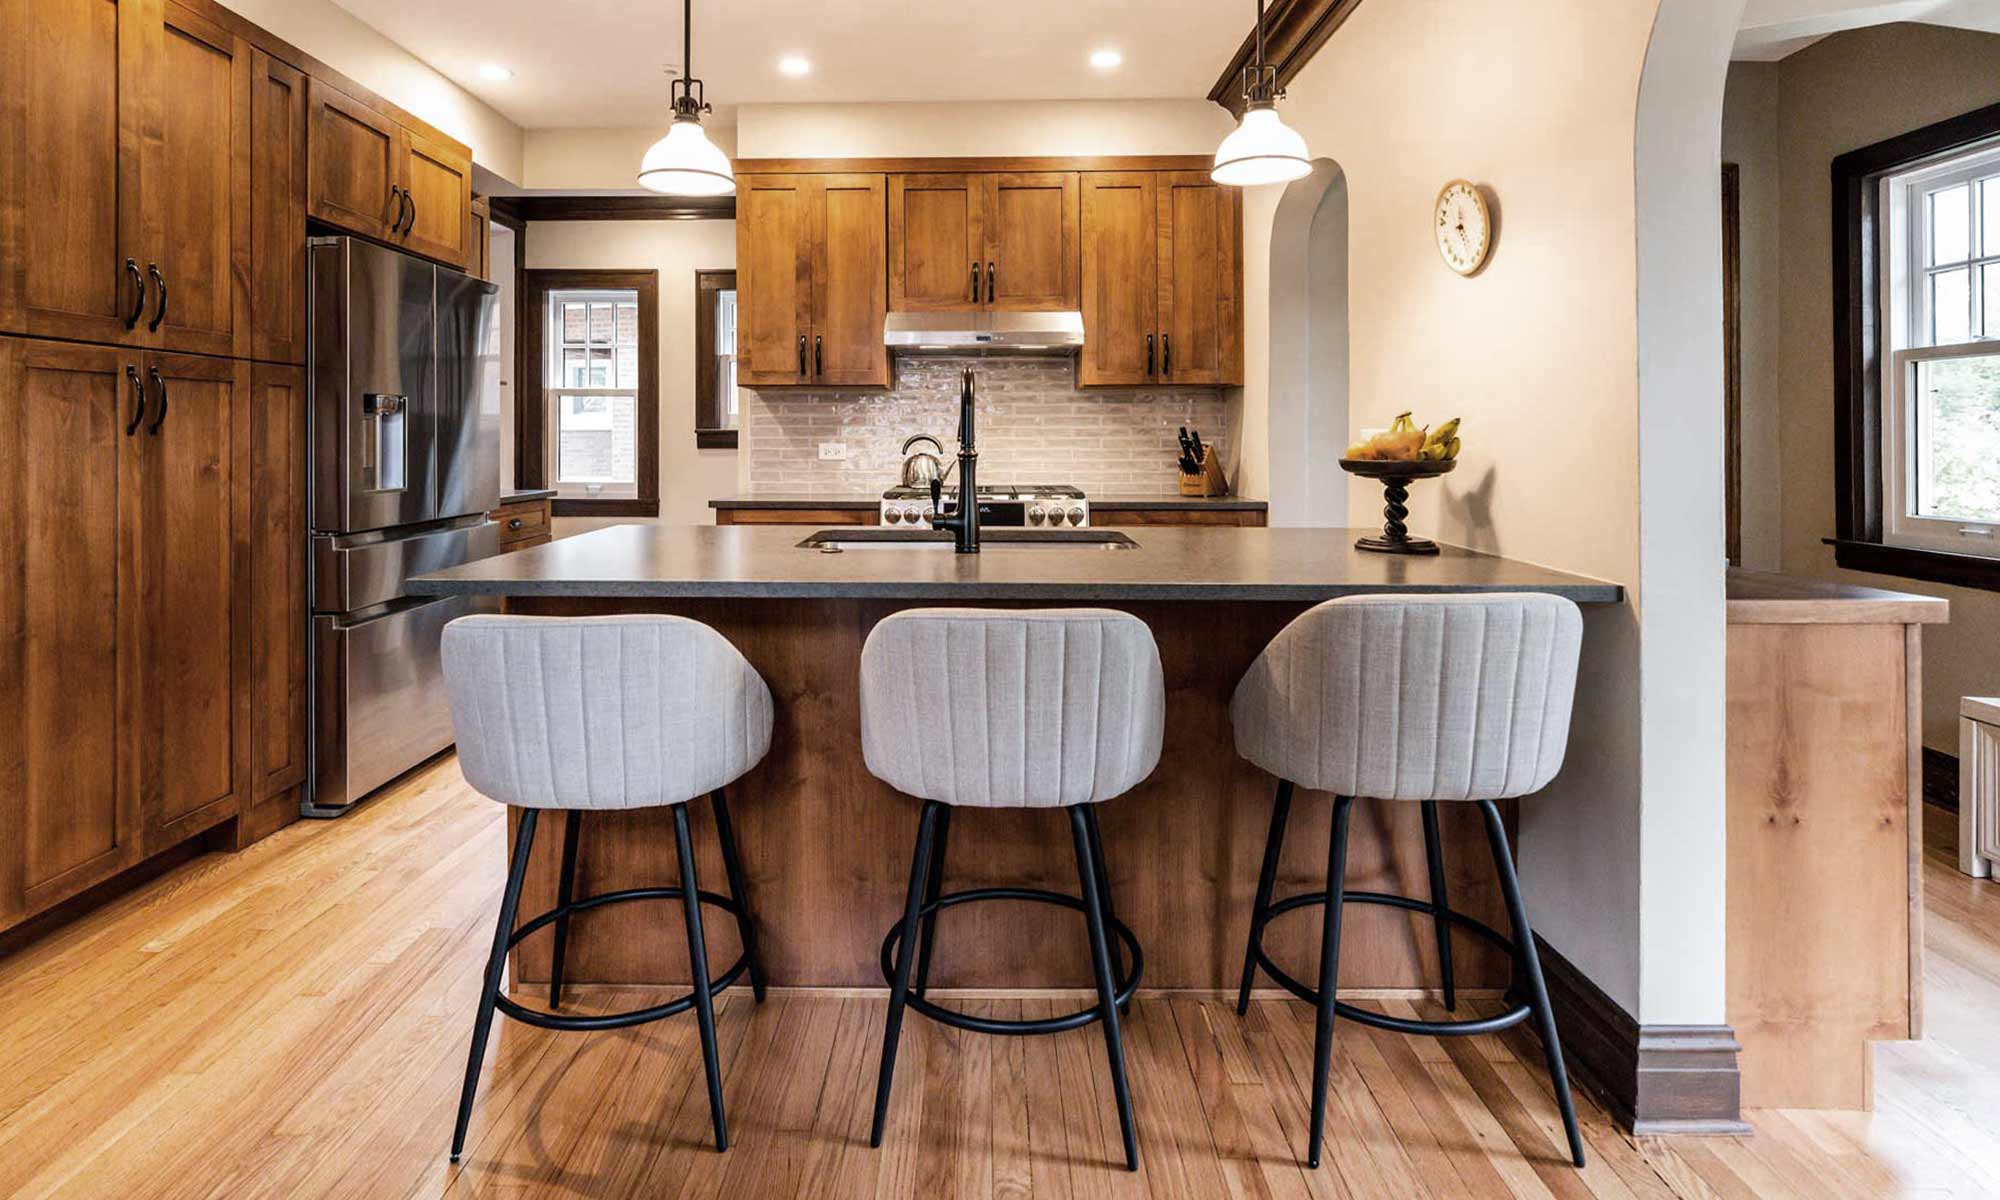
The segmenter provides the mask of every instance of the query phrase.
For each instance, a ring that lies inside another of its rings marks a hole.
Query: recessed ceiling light
[[[482,78],[493,81],[504,81],[513,79],[515,74],[510,68],[496,64],[485,64],[480,67],[478,72]]]
[[[808,59],[800,55],[793,54],[781,57],[777,65],[779,72],[789,77],[801,77],[807,75],[811,69],[811,65]]]
[[[1123,63],[1122,55],[1118,50],[1106,48],[1094,51],[1089,58],[1090,65],[1099,70],[1112,70],[1117,68]]]

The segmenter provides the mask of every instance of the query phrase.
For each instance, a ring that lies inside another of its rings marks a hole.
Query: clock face
[[[1462,275],[1471,275],[1484,265],[1491,251],[1491,227],[1490,214],[1484,198],[1473,184],[1463,180],[1456,180],[1446,185],[1437,198],[1435,217],[1435,235],[1440,252],[1448,267]]]

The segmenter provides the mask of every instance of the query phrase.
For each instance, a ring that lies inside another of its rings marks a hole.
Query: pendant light
[[[692,0],[684,0],[684,51],[682,76],[671,83],[673,120],[668,133],[645,152],[637,179],[641,186],[654,192],[683,196],[715,196],[735,193],[735,182],[728,157],[708,140],[701,124],[701,115],[712,110],[706,100],[702,81],[691,76]]]
[[[1308,175],[1312,168],[1304,139],[1281,120],[1274,103],[1285,94],[1277,84],[1277,69],[1265,61],[1263,0],[1257,0],[1256,48],[1255,59],[1243,68],[1242,87],[1245,109],[1238,126],[1217,148],[1210,179],[1226,186],[1249,186],[1290,181]]]

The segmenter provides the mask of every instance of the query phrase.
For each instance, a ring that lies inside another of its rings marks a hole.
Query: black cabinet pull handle
[[[807,373],[806,351],[807,343],[806,335],[802,334],[798,336],[798,373],[802,379]]]
[[[813,340],[814,375],[823,375],[822,336],[815,334]]]
[[[391,233],[397,231],[400,226],[403,210],[401,185],[391,184],[391,198],[396,208],[391,221]]]
[[[131,418],[125,430],[126,436],[132,437],[143,419],[146,400],[145,389],[135,365],[127,364],[126,371],[134,396],[135,406]]]
[[[1168,333],[1162,332],[1160,336],[1162,353],[1161,357],[1162,361],[1161,372],[1162,377],[1171,376],[1171,358],[1170,337]]]
[[[149,332],[157,332],[167,314],[169,294],[167,284],[156,263],[149,263],[146,271],[153,281],[158,292],[158,302],[155,314],[148,326]]]
[[[147,431],[149,435],[158,435],[167,414],[169,401],[167,384],[158,368],[154,367],[149,370],[150,377],[158,389],[160,402],[158,411]]]
[[[134,288],[134,298],[133,307],[125,322],[126,330],[135,329],[145,306],[146,290],[144,278],[135,259],[128,257],[124,263]]]
[[[415,220],[417,213],[414,202],[413,194],[406,188],[403,192],[403,197],[407,210],[407,215],[402,232],[406,236],[413,231]]]
[[[971,291],[970,298],[971,302],[977,304],[980,297],[980,262],[976,259],[971,262]]]
[[[520,517],[510,518],[508,525],[509,530],[520,530],[523,526],[523,521]]]
[[[986,300],[989,305],[994,302],[995,294],[996,269],[994,263],[989,261],[987,265],[987,277]]]
[[[1146,339],[1147,343],[1147,373],[1149,377],[1155,375],[1155,335],[1149,332]]]

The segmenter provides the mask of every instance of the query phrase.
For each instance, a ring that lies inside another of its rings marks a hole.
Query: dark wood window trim
[[[1881,450],[1883,338],[1889,322],[1882,310],[1882,180],[1924,161],[2000,137],[2000,103],[1838,156],[1832,164],[1836,536],[1828,539],[1840,567],[2000,591],[2000,559],[1885,544]]]
[[[637,394],[636,498],[594,499],[558,498],[553,501],[553,515],[561,517],[657,517],[659,513],[659,288],[657,271],[522,270],[520,318],[517,324],[516,487],[524,489],[551,487],[546,474],[544,360],[547,295],[552,291],[575,289],[631,290],[637,293],[639,312],[639,378]]]
[[[705,449],[738,448],[738,429],[724,426],[717,402],[718,368],[716,353],[716,293],[736,289],[736,271],[730,270],[696,270],[695,275],[695,434],[697,447]]]

